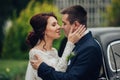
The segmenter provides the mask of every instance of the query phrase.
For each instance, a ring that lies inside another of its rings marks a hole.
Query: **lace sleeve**
[[[62,72],[66,71],[67,65],[68,61],[67,63],[67,58],[70,54],[75,46],[73,43],[68,41],[66,44],[66,46],[64,50],[63,54],[61,58],[59,58],[59,61],[56,67],[54,68],[58,71],[64,71]]]
[[[36,53],[37,52],[33,49],[31,49],[29,53],[29,60],[34,60],[34,56]]]
[[[32,67],[29,61],[28,65],[25,77],[25,80],[35,80],[35,76],[36,78],[35,73],[35,72]]]
[[[30,50],[29,55],[29,61],[27,69],[26,73],[25,80],[42,80],[38,78],[40,77],[37,76],[37,71],[34,69],[32,67],[30,63],[30,60],[33,60],[34,58],[34,54],[37,53],[33,50]]]

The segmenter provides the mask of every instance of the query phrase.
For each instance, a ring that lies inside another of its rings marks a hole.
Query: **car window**
[[[115,70],[120,71],[120,40],[116,41],[114,41],[109,44],[107,48],[107,54],[108,60],[110,67],[110,69],[114,72],[115,72],[117,71]]]

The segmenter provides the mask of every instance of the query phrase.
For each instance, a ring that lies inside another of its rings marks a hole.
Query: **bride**
[[[36,59],[34,57],[35,54],[38,54],[42,59],[42,60],[50,66],[54,67],[56,69],[54,70],[65,72],[67,67],[67,59],[70,54],[75,46],[74,43],[75,43],[82,37],[84,32],[85,32],[85,29],[83,25],[80,26],[82,27],[79,27],[74,33],[72,27],[71,29],[68,36],[68,40],[66,44],[66,46],[63,53],[62,57],[59,57],[58,54],[57,50],[54,48],[53,47],[53,41],[56,39],[60,38],[60,31],[61,29],[57,21],[57,20],[56,16],[52,13],[42,13],[35,15],[30,19],[30,23],[33,29],[32,33],[31,31],[27,38],[27,42],[31,47],[30,51],[29,52],[29,60],[27,69],[26,73],[25,80],[42,80],[41,78],[37,76],[37,71],[31,67],[30,60]]]

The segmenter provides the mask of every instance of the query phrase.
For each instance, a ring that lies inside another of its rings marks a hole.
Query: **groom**
[[[66,72],[55,71],[55,69],[49,66],[45,63],[40,60],[38,55],[37,57],[36,55],[37,60],[31,61],[32,67],[38,70],[38,76],[42,78],[44,80],[97,80],[99,76],[101,64],[102,64],[101,50],[100,47],[96,41],[92,36],[91,32],[87,30],[86,31],[84,35],[75,45],[74,52],[75,56],[70,59],[69,62]],[[72,26],[74,25],[74,30],[75,30],[80,26],[78,25],[83,24],[87,26],[87,13],[83,7],[79,5],[74,5],[76,6],[72,6],[65,9],[61,11],[62,16],[62,20],[63,24],[62,27],[64,31],[66,36],[68,36],[69,31]]]

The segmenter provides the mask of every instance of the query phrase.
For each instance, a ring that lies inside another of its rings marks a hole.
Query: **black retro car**
[[[88,28],[88,31],[89,29],[92,33],[94,37],[98,42],[101,47],[102,52],[102,56],[103,64],[101,68],[100,77],[98,80],[120,80],[120,27],[104,27],[106,28],[100,27],[102,28]],[[67,40],[68,39],[64,38],[61,44],[61,46],[59,50],[59,56],[63,55],[61,54],[64,48],[65,44]]]
[[[89,28],[90,32],[91,30],[94,37],[99,43],[101,47],[102,52],[103,64],[101,71],[102,71],[101,74],[101,76],[99,80],[120,80],[120,28],[116,27],[110,27],[106,28]]]

